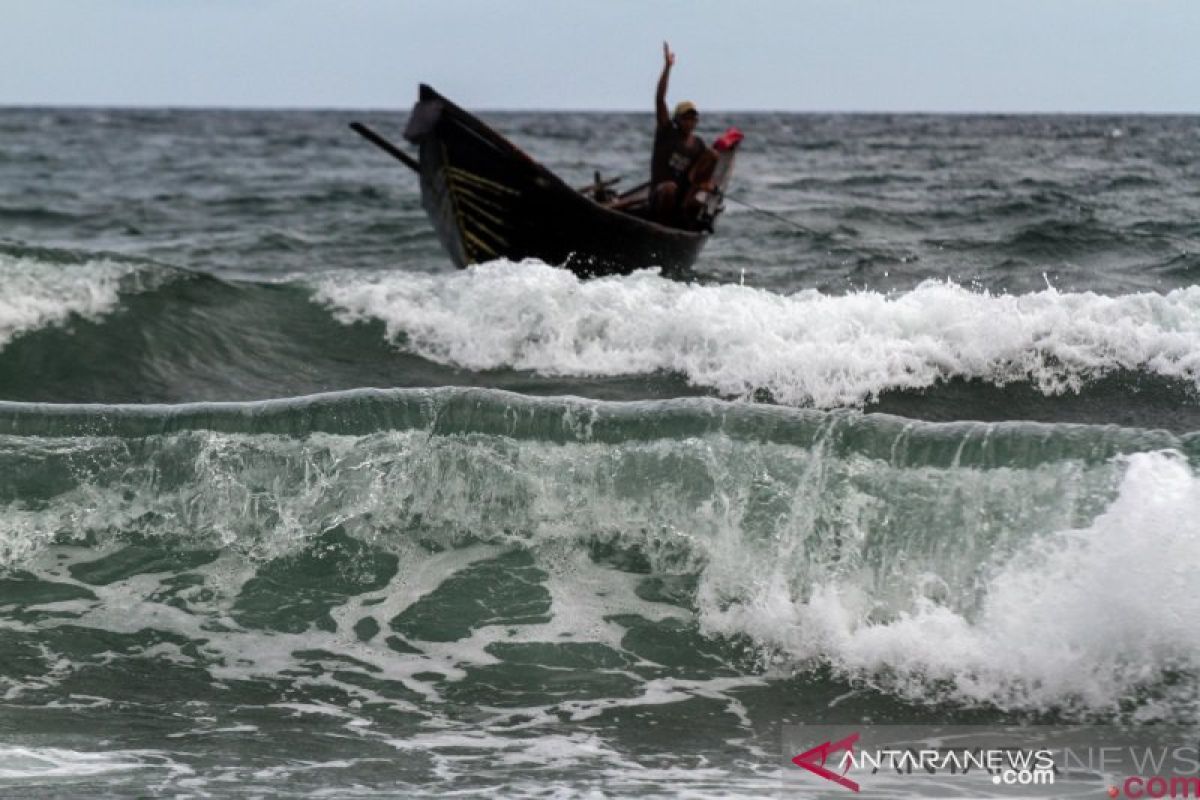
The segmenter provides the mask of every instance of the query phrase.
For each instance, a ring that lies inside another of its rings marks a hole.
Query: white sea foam
[[[331,276],[318,285],[315,297],[346,323],[377,319],[385,323],[388,337],[426,358],[475,370],[513,368],[553,375],[603,376],[671,371],[728,396],[742,396],[765,388],[781,403],[825,407],[860,404],[884,391],[926,388],[950,377],[979,379],[998,384],[1029,380],[1047,395],[1080,388],[1084,383],[1116,369],[1136,369],[1193,382],[1200,382],[1200,287],[1114,297],[1048,290],[1022,295],[993,295],[948,283],[926,282],[908,293],[886,294],[870,291],[833,296],[809,289],[789,296],[738,285],[702,286],[667,280],[648,270],[626,277],[582,281],[567,271],[532,261],[516,263],[501,261],[446,275],[387,274],[368,277]]]
[[[17,780],[28,780],[50,778],[73,778],[88,777],[135,770],[158,765],[149,763],[144,759],[150,755],[160,761],[159,754],[152,751],[120,751],[83,752],[62,748],[42,748],[0,745],[0,779]]]
[[[50,326],[64,324],[75,314],[92,320],[112,311],[119,305],[122,280],[137,272],[135,265],[107,259],[98,259],[79,264],[54,264],[27,257],[17,257],[0,253],[0,349],[19,335]]]
[[[1035,537],[980,587],[985,599],[977,612],[966,612],[926,598],[915,598],[911,608],[877,622],[879,609],[865,601],[862,584],[854,580],[832,580],[809,587],[804,597],[797,596],[784,575],[763,575],[744,602],[723,607],[707,602],[701,615],[710,632],[746,634],[774,644],[799,659],[826,660],[845,673],[878,681],[909,696],[926,699],[937,695],[1020,708],[1074,707],[1085,710],[1110,710],[1144,690],[1159,691],[1174,673],[1200,673],[1200,595],[1193,586],[1200,569],[1200,481],[1178,453],[1138,453],[1123,459],[1125,470],[1116,500],[1088,526]],[[1195,689],[1188,678],[1159,704],[1147,704],[1140,713],[1180,717],[1194,715]]]

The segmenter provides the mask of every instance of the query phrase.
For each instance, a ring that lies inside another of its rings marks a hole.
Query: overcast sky
[[[705,108],[817,111],[1200,112],[1200,0],[435,0],[0,0],[0,105],[100,105],[408,108],[421,80],[470,108],[648,109],[661,61],[661,41],[668,38],[678,55],[670,99],[691,98]]]

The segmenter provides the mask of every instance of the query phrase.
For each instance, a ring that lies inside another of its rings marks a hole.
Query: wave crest
[[[157,570],[193,563],[189,552],[270,571],[272,586],[318,579],[290,573],[300,554],[349,537],[370,547],[342,546],[350,572],[377,588],[369,553],[381,549],[398,554],[402,572],[415,549],[434,554],[484,545],[517,552],[533,583],[518,588],[545,595],[535,584],[569,553],[606,565],[615,584],[628,585],[628,572],[660,581],[643,599],[667,595],[693,610],[703,632],[750,640],[797,663],[816,662],[914,698],[985,702],[1009,708],[1114,710],[1125,698],[1169,686],[1172,673],[1200,671],[1200,642],[1187,622],[1199,614],[1182,583],[1200,560],[1200,481],[1182,453],[1196,448],[1194,438],[1119,428],[1018,423],[918,423],[882,416],[756,407],[710,400],[615,404],[578,400],[536,400],[484,389],[365,393],[264,404],[222,404],[182,408],[3,406],[6,433],[0,434],[0,471],[15,478],[0,487],[0,560],[17,569],[64,543],[108,550],[119,543],[151,543]],[[430,606],[477,582],[446,574],[424,603]],[[54,435],[64,421],[77,428],[71,436]],[[98,434],[79,434],[89,414]]]
[[[867,291],[832,297],[810,289],[787,296],[745,286],[684,284],[644,271],[625,278],[583,281],[566,271],[531,262],[497,262],[449,275],[381,275],[368,279],[326,278],[315,293],[346,324],[375,319],[384,321],[389,339],[425,358],[474,370],[516,368],[548,375],[607,376],[670,371],[727,396],[742,397],[765,391],[780,404],[826,408],[861,405],[890,390],[923,390],[955,377],[1000,385],[1028,381],[1047,395],[1080,390],[1086,383],[1118,370],[1144,371],[1197,384],[1200,380],[1200,287],[1190,287],[1163,295],[1147,293],[1113,297],[1048,290],[1024,295],[1001,295],[971,291],[951,283],[927,282],[910,292],[889,294]]]
[[[0,250],[0,349],[20,335],[48,327],[66,325],[73,316],[94,320],[115,310],[119,306],[121,294],[145,290],[151,275],[143,265],[102,256],[92,258],[63,260],[57,259],[46,260],[32,255],[21,255]]]

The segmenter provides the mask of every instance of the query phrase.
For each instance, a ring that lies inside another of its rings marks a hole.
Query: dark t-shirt
[[[705,146],[700,137],[693,135],[691,142],[686,143],[684,134],[675,123],[657,126],[653,145],[651,167],[651,178],[652,186],[667,180],[673,180],[682,185],[687,183],[687,173],[696,160],[705,150]]]

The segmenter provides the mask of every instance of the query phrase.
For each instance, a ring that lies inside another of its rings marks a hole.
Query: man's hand
[[[662,127],[670,124],[670,118],[666,103],[666,97],[670,71],[675,60],[675,55],[670,49],[668,44],[665,40],[663,43],[664,65],[657,84],[655,105],[657,124]]]

